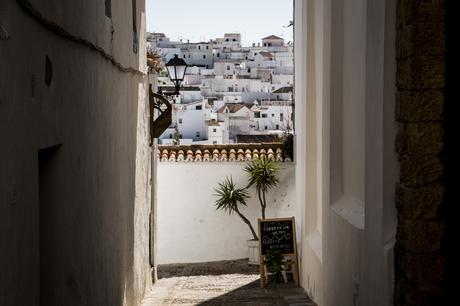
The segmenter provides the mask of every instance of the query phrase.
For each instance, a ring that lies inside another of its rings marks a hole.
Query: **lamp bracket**
[[[172,123],[172,106],[164,94],[156,93],[152,92],[152,86],[150,83],[149,90],[149,95],[150,125],[150,146],[153,144],[154,138],[158,138]]]

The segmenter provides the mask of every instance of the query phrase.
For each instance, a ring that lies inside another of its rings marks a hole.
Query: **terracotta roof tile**
[[[242,108],[246,106],[244,103],[227,103],[221,107],[217,112],[220,113],[222,113],[226,110],[224,109],[228,109],[230,113],[235,113],[242,109]]]
[[[269,58],[273,58],[273,54],[269,52],[265,51],[260,51],[259,54],[264,57]]]
[[[282,40],[284,39],[275,35],[271,35],[263,38],[262,39],[262,40],[273,39]]]
[[[293,90],[292,86],[284,86],[286,87],[282,87],[272,92],[275,93],[292,93],[293,91]]]
[[[206,122],[208,125],[209,126],[220,126],[218,121],[214,119],[210,120],[206,121]]]
[[[182,145],[178,146],[170,145],[159,145],[157,154],[158,158],[161,162],[245,162],[260,158],[265,158],[279,162],[290,162],[291,158],[284,158],[280,143],[255,143],[251,144],[236,144],[214,145]]]

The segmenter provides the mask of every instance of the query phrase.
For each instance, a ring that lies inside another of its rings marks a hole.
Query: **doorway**
[[[57,201],[55,197],[56,192],[57,172],[58,165],[57,160],[57,156],[59,151],[60,145],[44,148],[38,151],[38,163],[39,169],[38,173],[39,197],[39,299],[40,305],[53,305],[55,287],[55,263],[57,251],[57,246],[55,237],[57,234],[56,217]]]

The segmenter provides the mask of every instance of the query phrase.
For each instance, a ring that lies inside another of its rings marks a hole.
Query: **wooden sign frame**
[[[282,218],[262,219],[258,219],[259,244],[259,262],[260,272],[261,288],[264,288],[266,285],[265,264],[264,263],[265,255],[262,254],[262,242],[261,227],[261,223],[265,222],[282,221],[292,221],[293,234],[293,245],[294,253],[286,254],[281,254],[295,257],[294,258],[294,265],[293,278],[296,286],[299,286],[299,268],[297,250],[296,228],[295,223],[295,217],[290,218]]]

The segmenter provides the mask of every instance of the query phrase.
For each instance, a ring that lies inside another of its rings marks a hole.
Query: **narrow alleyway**
[[[260,282],[257,266],[247,266],[247,260],[230,261],[210,263],[178,265],[165,265],[158,268],[159,279],[153,289],[144,300],[143,306],[170,305],[248,305],[256,306],[265,305],[299,305],[311,306],[315,305],[308,297],[303,288],[296,288],[288,284],[272,285],[264,289],[260,288]]]

